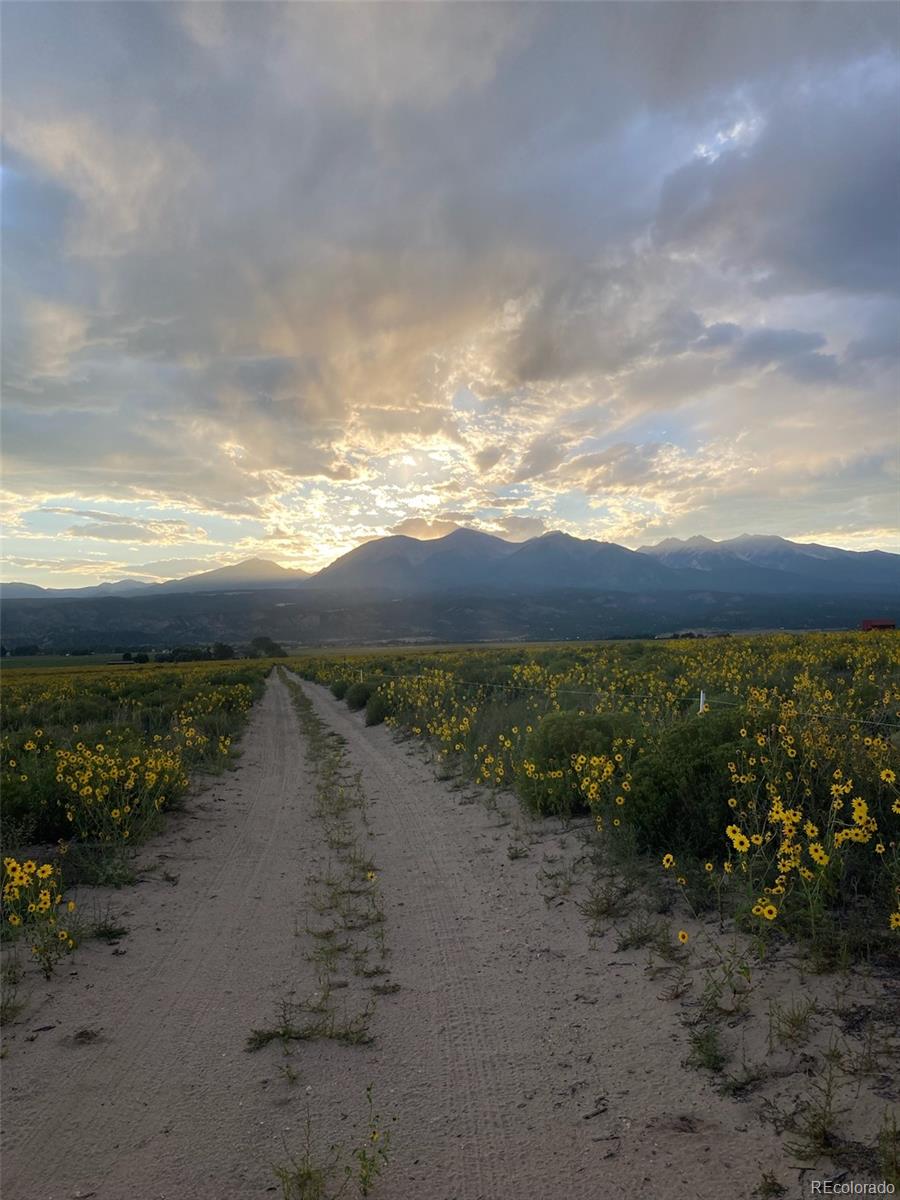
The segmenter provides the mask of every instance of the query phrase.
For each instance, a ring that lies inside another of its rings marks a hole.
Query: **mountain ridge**
[[[900,554],[883,551],[853,551],[812,543],[799,543],[774,535],[745,534],[718,542],[699,534],[687,539],[669,538],[632,550],[612,542],[578,537],[556,530],[517,543],[463,526],[440,538],[420,539],[401,534],[372,539],[345,553],[314,574],[257,557],[166,582],[149,583],[128,579],[88,587],[55,589],[14,581],[0,585],[0,600],[85,599],[113,595],[166,595],[181,592],[253,591],[284,587],[337,591],[383,590],[403,595],[472,588],[515,592],[584,587],[630,592],[707,589],[790,595],[821,587],[838,592],[900,589]]]

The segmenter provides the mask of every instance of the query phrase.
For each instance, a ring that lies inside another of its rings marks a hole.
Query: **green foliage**
[[[299,660],[298,669],[320,683],[358,679],[376,680],[387,705],[386,725],[429,741],[449,778],[471,778],[490,789],[516,789],[532,813],[565,816],[590,810],[606,852],[622,864],[645,850],[658,874],[661,856],[677,855],[677,872],[670,876],[697,910],[730,911],[762,934],[775,927],[807,943],[818,968],[881,952],[900,924],[895,892],[900,884],[900,856],[893,831],[900,800],[896,714],[900,683],[900,646],[894,633],[817,633],[646,641],[438,649],[405,648],[373,655],[325,651]],[[790,856],[778,853],[785,837],[792,845]],[[697,713],[701,692],[706,698],[705,712]]]
[[[367,706],[368,701],[374,690],[374,685],[363,682],[355,682],[347,690],[344,697],[348,707],[352,711],[358,711]]]
[[[334,697],[339,700],[343,700],[350,686],[349,681],[340,677],[332,683],[330,689]]]
[[[366,704],[366,715],[365,722],[367,726],[380,725],[388,714],[388,706],[385,698],[380,692],[376,691],[370,695]]]
[[[700,857],[721,853],[722,831],[729,821],[728,797],[731,793],[730,774],[726,764],[739,755],[741,714],[730,711],[688,718],[664,734],[654,747],[638,758],[633,770],[632,788],[628,805],[628,818],[636,832],[639,849],[688,852]]]
[[[580,754],[588,756],[610,753],[614,738],[630,736],[637,724],[630,714],[582,714],[573,710],[546,715],[525,739],[524,759],[534,765],[534,775],[521,777],[518,781],[520,795],[531,811],[544,815],[568,815],[586,808],[572,762],[573,757]]]
[[[728,1061],[728,1054],[722,1042],[720,1031],[714,1023],[707,1023],[694,1028],[689,1034],[690,1052],[685,1065],[718,1073],[723,1070]]]
[[[0,738],[0,788],[3,798],[0,829],[6,854],[20,846],[79,838],[86,853],[98,836],[100,816],[90,818],[91,834],[82,820],[88,813],[84,796],[91,798],[90,813],[99,814],[129,806],[128,845],[158,826],[158,808],[171,806],[184,791],[189,773],[197,769],[220,771],[231,754],[231,741],[243,726],[252,701],[262,693],[267,666],[236,661],[231,663],[96,669],[17,671],[3,679],[3,726]],[[78,787],[88,785],[91,791],[83,796]]]
[[[282,646],[267,636],[258,636],[253,638],[248,648],[248,653],[249,657],[272,658],[276,657],[280,658],[287,657],[287,653]]]

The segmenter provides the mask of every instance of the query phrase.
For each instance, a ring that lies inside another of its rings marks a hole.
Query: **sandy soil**
[[[784,1158],[779,1138],[748,1104],[718,1095],[700,1073],[680,1067],[688,1046],[677,1005],[660,1000],[661,983],[646,974],[644,953],[614,953],[612,937],[593,941],[570,900],[546,901],[540,870],[578,852],[574,834],[544,827],[528,830],[436,776],[419,746],[400,744],[386,727],[367,728],[323,689],[304,684],[323,720],[346,739],[348,765],[363,772],[374,856],[385,901],[393,995],[378,996],[368,1047],[315,1041],[294,1046],[289,1079],[279,1043],[249,1055],[243,1048],[249,1029],[270,1026],[279,997],[316,986],[303,929],[305,880],[329,861],[312,810],[312,791],[295,714],[285,684],[273,678],[250,722],[239,767],[195,796],[147,851],[146,865],[162,864],[176,885],[150,873],[136,889],[110,894],[131,931],[117,948],[88,942],[48,985],[32,979],[30,1008],[10,1032],[4,1070],[3,1194],[6,1200],[55,1200],[94,1196],[101,1200],[234,1200],[278,1194],[271,1167],[301,1145],[308,1113],[314,1139],[326,1146],[359,1128],[370,1083],[382,1115],[394,1118],[392,1164],[374,1195],[382,1200],[599,1200],[621,1197],[749,1198],[765,1170],[774,1172],[795,1198],[810,1193]],[[510,843],[528,835],[528,857],[509,859]],[[96,891],[80,898],[83,908],[108,896]]]

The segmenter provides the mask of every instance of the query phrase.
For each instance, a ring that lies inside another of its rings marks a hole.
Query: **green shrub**
[[[633,769],[631,790],[624,813],[634,828],[639,848],[654,851],[687,852],[704,858],[722,854],[724,828],[729,824],[731,811],[726,802],[732,793],[728,763],[739,757],[741,714],[733,712],[691,717],[663,735],[653,748],[637,759]]]
[[[351,684],[345,679],[336,679],[331,685],[330,689],[334,697],[339,700],[344,698]]]
[[[356,682],[349,686],[345,694],[345,700],[348,707],[351,711],[358,711],[365,707],[374,690],[374,685],[363,682]]]
[[[539,814],[569,815],[586,807],[572,763],[573,756],[580,754],[588,756],[609,753],[615,738],[633,735],[637,720],[630,714],[581,714],[571,711],[546,715],[527,737],[525,744],[525,759],[534,764],[535,777],[521,776],[518,787],[521,797],[530,810]],[[563,772],[559,778],[546,778],[551,772]]]
[[[388,705],[384,696],[380,692],[376,691],[370,695],[366,704],[366,712],[365,725],[370,726],[377,725],[383,722],[389,711]]]

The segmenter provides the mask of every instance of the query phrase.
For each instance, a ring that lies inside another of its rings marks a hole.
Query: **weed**
[[[365,1129],[356,1136],[356,1145],[349,1149],[344,1143],[333,1143],[323,1155],[316,1155],[313,1146],[311,1113],[307,1104],[304,1146],[299,1156],[273,1168],[276,1178],[282,1189],[282,1200],[339,1200],[349,1186],[365,1200],[389,1164],[391,1149],[391,1131],[383,1127],[381,1118],[374,1108],[373,1091],[371,1083],[366,1090],[368,1110]]]
[[[667,973],[673,977],[669,986],[658,997],[661,1001],[672,1002],[685,996],[691,989],[691,980],[688,968],[682,965],[678,969],[670,968]]]
[[[375,906],[366,911],[358,909],[348,909],[342,916],[342,924],[344,929],[349,932],[362,931],[378,925],[384,922],[385,918],[384,912]]]
[[[26,1008],[26,1003],[18,998],[18,992],[17,983],[9,983],[4,979],[0,987],[0,1025],[5,1026],[14,1022]]]
[[[381,1128],[381,1118],[374,1110],[373,1091],[371,1083],[366,1092],[368,1107],[368,1123],[367,1135],[360,1145],[354,1149],[353,1156],[356,1161],[356,1184],[361,1196],[368,1197],[374,1184],[385,1169],[389,1160],[391,1136],[390,1131]]]
[[[707,1014],[717,1014],[721,1012],[736,1012],[745,1006],[752,991],[752,975],[749,960],[735,942],[723,952],[713,940],[712,948],[718,959],[716,965],[706,970],[702,998],[703,1011]]]
[[[110,903],[102,909],[96,904],[89,929],[92,936],[100,940],[111,942],[117,941],[129,933],[129,928],[121,924]]]
[[[650,944],[649,942],[651,963],[654,955],[670,963],[677,963],[685,958],[686,952],[684,945],[677,941],[673,941],[668,927],[664,924],[660,923]]]
[[[754,1067],[745,1065],[739,1073],[733,1074],[725,1074],[719,1084],[718,1089],[722,1094],[737,1099],[743,1099],[761,1085],[767,1077],[765,1070],[761,1067]]]
[[[245,1049],[249,1052],[256,1052],[277,1039],[285,1045],[292,1041],[308,1041],[320,1039],[333,1040],[346,1045],[364,1045],[372,1042],[369,1025],[373,1010],[371,1002],[360,1012],[355,1015],[338,1018],[328,1005],[327,998],[320,997],[307,1002],[293,1003],[287,1000],[281,1001],[278,1021],[273,1027],[252,1029],[245,1043]],[[311,1014],[313,1019],[301,1020],[304,1013]]]
[[[299,1039],[303,1036],[296,1027],[289,1025],[281,1025],[268,1029],[252,1029],[245,1042],[245,1049],[249,1052],[256,1052],[275,1040],[279,1039],[286,1043],[291,1040]]]
[[[642,913],[627,925],[625,930],[617,935],[616,950],[620,952],[632,949],[641,949],[650,945],[657,941],[660,935],[660,925],[646,913]]]
[[[342,955],[351,949],[351,943],[346,941],[341,942],[325,941],[320,941],[311,952],[306,954],[307,961],[319,965],[323,970],[332,971]]]
[[[786,1196],[788,1191],[787,1187],[782,1184],[773,1173],[767,1172],[762,1175],[760,1183],[752,1194],[762,1200],[778,1200],[778,1198]]]
[[[70,845],[66,861],[66,878],[86,885],[117,888],[134,885],[137,877],[133,862],[133,854],[130,847],[123,847],[84,843],[74,843]]]
[[[690,1031],[689,1040],[691,1049],[686,1061],[686,1065],[716,1073],[722,1072],[728,1060],[728,1056],[722,1044],[719,1028],[714,1023],[706,1023]]]
[[[555,899],[568,895],[571,891],[575,881],[575,872],[572,864],[564,864],[556,870],[549,870],[545,864],[538,873],[539,881],[549,890],[543,893],[545,902],[549,903]],[[550,859],[545,859],[545,863],[550,862]]]
[[[894,1190],[900,1188],[900,1129],[896,1109],[892,1108],[887,1110],[878,1139],[877,1152],[879,1173],[886,1183],[893,1185]]]
[[[576,906],[583,916],[591,922],[595,931],[599,929],[600,923],[605,919],[623,915],[622,903],[631,893],[632,887],[617,877],[602,882],[596,881],[589,887],[586,899],[580,902]]]
[[[842,1056],[842,1066],[847,1073],[861,1078],[867,1076],[876,1074],[880,1070],[882,1055],[885,1049],[875,1024],[869,1024],[864,1031],[862,1042],[858,1049],[847,1044]]]
[[[339,1149],[333,1145],[322,1163],[317,1162],[313,1152],[311,1130],[311,1117],[307,1106],[305,1134],[305,1146],[298,1158],[290,1158],[287,1163],[273,1167],[274,1174],[282,1189],[282,1200],[335,1200],[341,1193],[330,1191],[329,1182],[333,1177],[341,1158]]]
[[[774,1000],[769,1005],[769,1049],[773,1050],[776,1041],[784,1045],[796,1045],[807,1041],[810,1036],[812,1017],[819,1010],[815,998],[800,999],[783,1005]]]
[[[835,1128],[840,1111],[837,1106],[837,1100],[841,1085],[839,1074],[839,1053],[833,1044],[826,1053],[823,1069],[811,1084],[805,1102],[793,1116],[791,1123],[793,1136],[785,1144],[787,1151],[802,1164],[813,1164],[822,1156],[830,1153],[840,1141]]]
[[[345,1017],[339,1021],[332,1017],[325,1036],[346,1045],[364,1045],[369,1044],[373,1041],[369,1027],[374,1008],[371,1003],[359,1013],[351,1017]]]
[[[388,969],[383,964],[377,964],[373,966],[366,966],[362,965],[364,958],[354,965],[354,973],[364,978],[375,978],[387,974]]]

